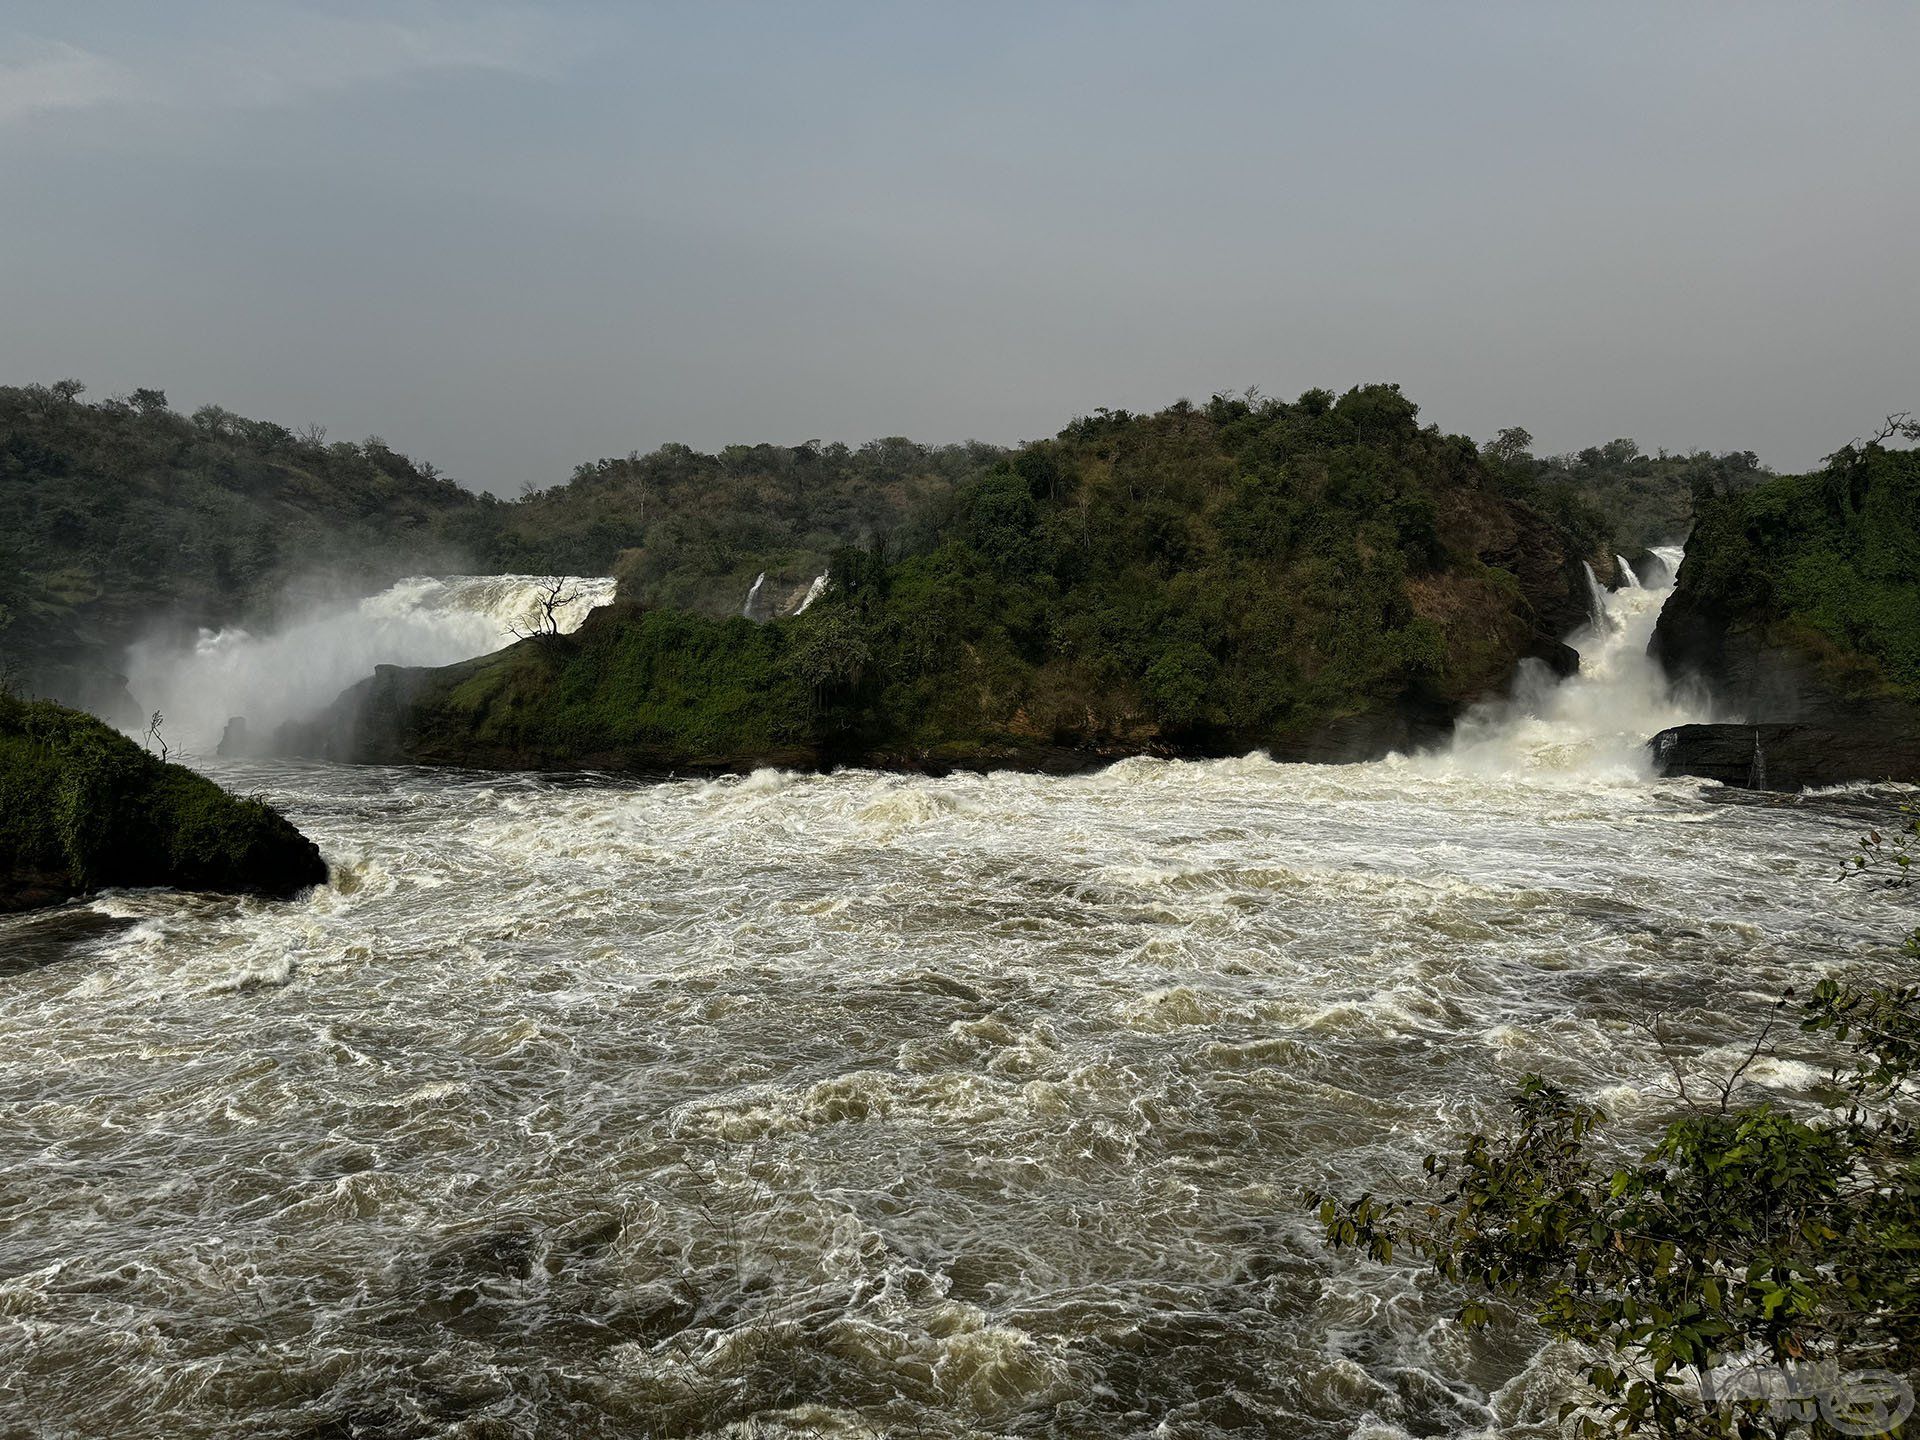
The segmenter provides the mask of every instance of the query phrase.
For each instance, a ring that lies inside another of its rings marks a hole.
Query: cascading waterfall
[[[545,627],[543,600],[552,579],[521,575],[409,577],[363,599],[333,603],[259,634],[237,626],[201,631],[194,640],[154,639],[136,643],[127,653],[128,687],[144,714],[159,710],[165,717],[163,731],[176,748],[190,754],[211,754],[231,717],[244,717],[250,734],[264,738],[283,722],[311,717],[380,664],[443,666],[503,648],[519,634]],[[592,609],[612,601],[616,582],[610,577],[567,577],[554,620],[563,634],[577,629]]]
[[[803,613],[825,593],[829,583],[829,573],[822,573],[814,579],[801,602],[792,613],[796,615]]]
[[[1605,627],[1611,623],[1607,591],[1598,579],[1590,563],[1582,561],[1582,566],[1588,590],[1588,607],[1590,624],[1596,627]]]
[[[1644,588],[1641,581],[1634,571],[1629,561],[1623,556],[1616,554],[1615,561],[1622,580],[1623,586],[1628,589],[1640,589]]]
[[[1476,705],[1460,720],[1450,749],[1423,761],[1441,772],[1534,777],[1544,774],[1591,780],[1642,780],[1653,768],[1645,743],[1660,730],[1708,718],[1704,695],[1674,688],[1647,652],[1652,630],[1671,590],[1682,553],[1678,546],[1654,549],[1667,572],[1661,584],[1628,586],[1609,595],[1586,568],[1595,618],[1567,641],[1581,655],[1578,673],[1562,681],[1536,660],[1523,661],[1510,696]]]
[[[748,593],[741,612],[744,618],[756,619],[755,610],[767,579],[766,572],[762,571],[758,575]]]
[[[1670,589],[1675,582],[1684,556],[1684,546],[1655,546],[1650,549],[1650,553],[1665,570],[1664,585]]]

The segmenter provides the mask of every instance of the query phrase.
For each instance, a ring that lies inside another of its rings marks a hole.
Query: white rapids
[[[161,712],[164,735],[190,755],[211,755],[231,717],[244,717],[254,735],[268,735],[283,721],[310,718],[380,664],[441,666],[495,651],[544,623],[541,603],[548,577],[509,574],[407,577],[368,597],[324,605],[261,634],[238,627],[202,631],[188,644],[156,639],[134,645],[128,655],[128,687],[142,713]],[[608,577],[565,577],[567,603],[557,608],[554,619],[563,634],[576,630],[593,608],[612,602],[616,582]]]
[[[1428,765],[1494,776],[1525,774],[1620,780],[1649,779],[1653,763],[1645,742],[1663,729],[1708,720],[1710,707],[1704,692],[1673,688],[1646,650],[1661,608],[1671,591],[1681,552],[1665,549],[1653,552],[1669,563],[1666,578],[1652,587],[1633,582],[1609,594],[1587,571],[1597,612],[1590,624],[1567,639],[1580,656],[1580,671],[1563,682],[1538,661],[1523,661],[1510,695],[1475,706],[1459,723],[1450,749],[1425,760]]]
[[[1865,799],[1758,806],[1695,782],[1650,780],[1616,741],[1653,718],[1631,651],[1654,591],[1610,595],[1620,623],[1592,636],[1583,679],[1484,719],[1451,753],[1344,767],[1132,760],[1081,778],[781,774],[657,784],[222,761],[209,773],[280,803],[336,867],[334,884],[295,904],[125,891],[0,926],[0,1365],[23,1433],[208,1436],[1347,1436],[1549,1435],[1579,1361],[1523,1326],[1461,1334],[1450,1295],[1413,1269],[1328,1256],[1299,1192],[1390,1187],[1535,1070],[1604,1105],[1628,1139],[1648,1133],[1668,1104],[1665,1062],[1638,1021],[1664,1006],[1672,1043],[1710,1063],[1739,1054],[1782,989],[1878,956],[1907,919],[1889,894],[1832,884]],[[1757,1081],[1794,1100],[1816,1072],[1790,1060],[1760,1067]]]

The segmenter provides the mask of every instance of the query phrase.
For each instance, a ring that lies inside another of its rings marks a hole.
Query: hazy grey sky
[[[184,409],[208,402],[351,439],[368,433],[502,492],[563,478],[577,461],[665,442],[1034,438],[1099,405],[1140,408],[1252,384],[1271,394],[1394,379],[1442,426],[1477,436],[1520,422],[1550,451],[1632,434],[1650,447],[1753,448],[1778,468],[1805,466],[1889,409],[1920,406],[1920,3],[1778,3],[870,4],[281,4],[10,0],[0,23],[0,381],[82,377],[99,393],[156,384]]]

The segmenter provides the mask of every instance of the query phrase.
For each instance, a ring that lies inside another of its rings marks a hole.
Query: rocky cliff
[[[1920,780],[1920,453],[1871,446],[1842,450],[1821,473],[1782,479],[1704,504],[1673,595],[1659,619],[1650,650],[1675,681],[1703,681],[1727,726],[1687,726],[1658,738],[1655,752],[1669,773],[1699,774],[1780,788],[1877,780]]]

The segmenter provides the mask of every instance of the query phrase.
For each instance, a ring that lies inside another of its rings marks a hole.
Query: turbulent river
[[[126,891],[0,926],[0,1434],[41,1436],[1256,1435],[1547,1434],[1577,1359],[1518,1323],[1465,1336],[1448,1317],[1457,1300],[1414,1271],[1327,1255],[1298,1192],[1390,1186],[1533,1070],[1600,1101],[1630,1140],[1664,1113],[1668,1070],[1640,1021],[1664,1008],[1675,1044],[1708,1063],[1740,1054],[1782,989],[1884,954],[1902,919],[1887,897],[1832,881],[1870,806],[1859,795],[1767,804],[1644,774],[1637,749],[1656,698],[1636,666],[1659,592],[1641,592],[1587,638],[1588,676],[1477,716],[1451,754],[1345,767],[1131,761],[1083,778],[759,774],[736,780],[658,783],[219,762],[208,773],[274,799],[329,855],[337,883],[294,905]],[[1815,1080],[1813,1056],[1763,1062],[1756,1080],[1791,1101]]]

